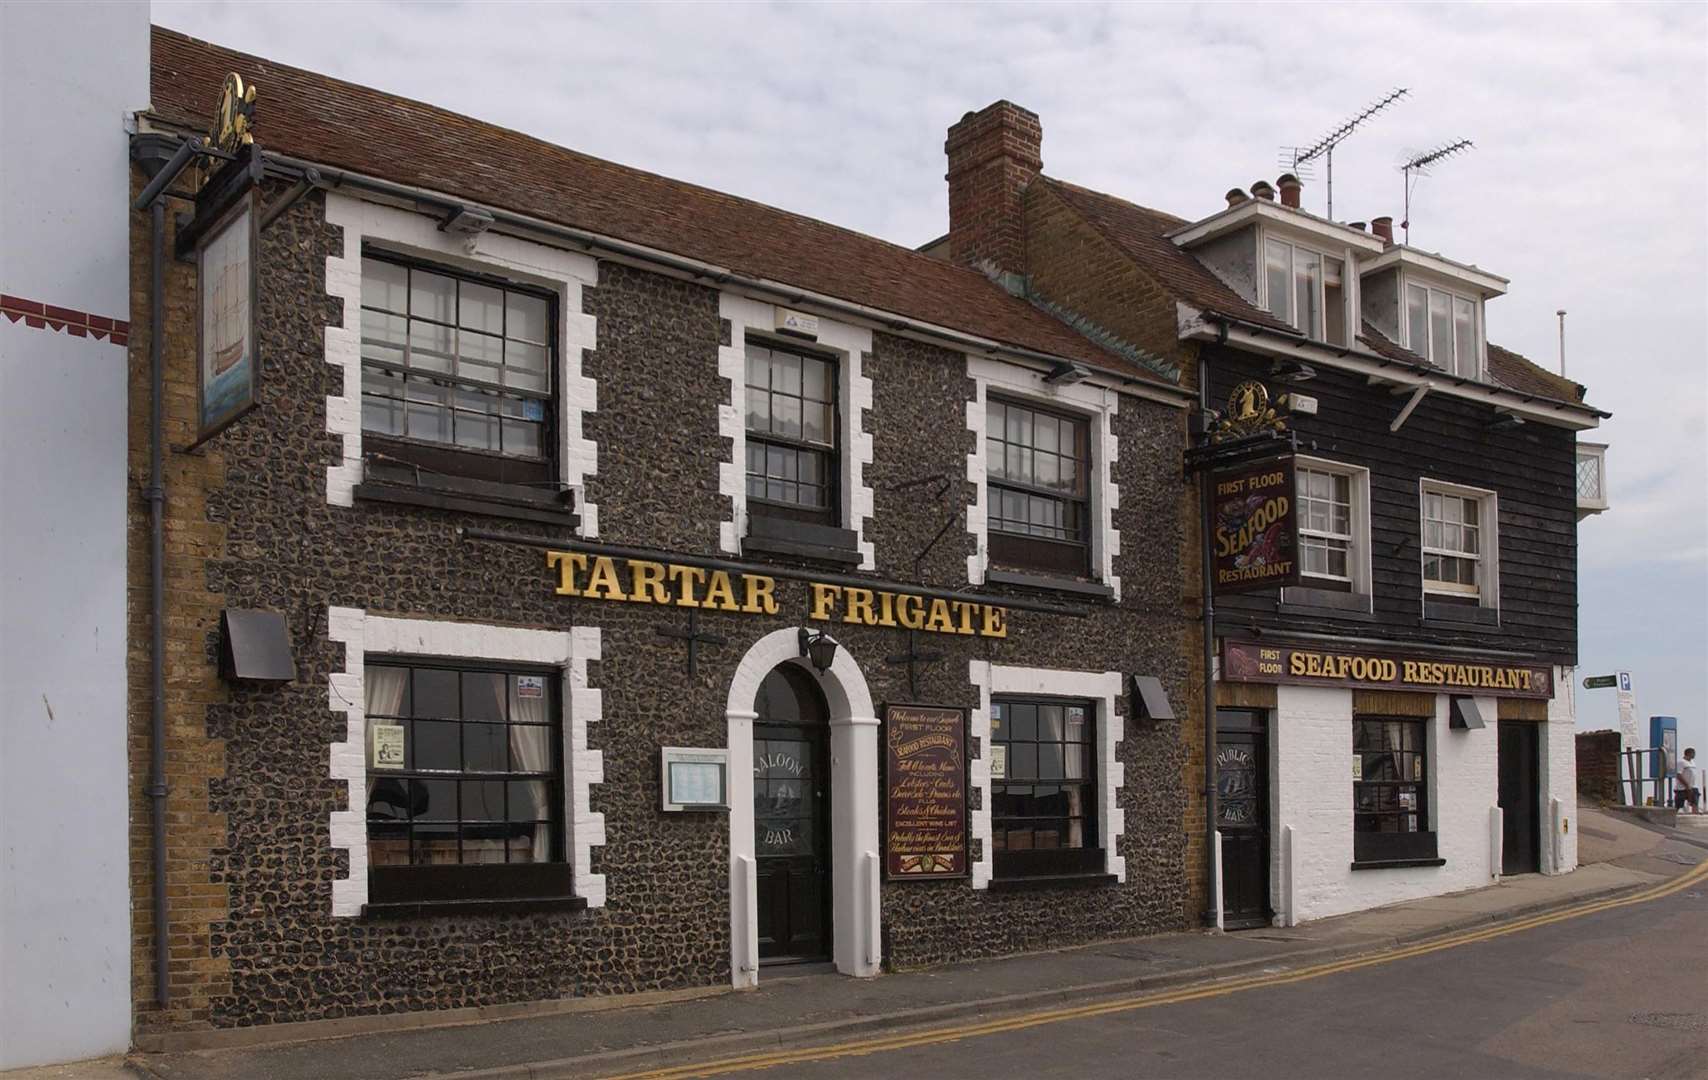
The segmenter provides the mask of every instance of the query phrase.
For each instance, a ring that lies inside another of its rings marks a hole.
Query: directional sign
[[[1586,677],[1583,681],[1583,688],[1588,689],[1614,688],[1617,684],[1617,676],[1613,675]]]

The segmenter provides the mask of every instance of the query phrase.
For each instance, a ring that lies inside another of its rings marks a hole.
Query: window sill
[[[1119,881],[1116,875],[1107,873],[1074,873],[1066,874],[1019,876],[1000,878],[993,877],[986,888],[992,892],[1001,892],[1056,888],[1091,888],[1115,884]]]
[[[472,513],[545,524],[576,526],[580,519],[567,499],[569,494],[547,491],[528,486],[429,473],[408,467],[370,461],[364,467],[365,479],[353,489],[356,500]]]
[[[1107,585],[1100,582],[998,569],[989,569],[985,576],[987,584],[1001,585],[1043,591],[1061,592],[1109,601],[1113,601],[1113,590]]]
[[[1445,858],[1437,857],[1433,858],[1406,858],[1353,861],[1350,865],[1352,871],[1444,866],[1446,862]]]
[[[588,906],[585,898],[577,896],[486,899],[466,899],[430,901],[371,903],[362,907],[362,918],[405,918],[450,915],[518,914],[542,912],[583,910]]]
[[[798,521],[755,513],[749,517],[748,532],[742,542],[743,554],[753,553],[788,556],[852,567],[858,566],[863,560],[857,546],[857,534],[853,531],[815,523]]]

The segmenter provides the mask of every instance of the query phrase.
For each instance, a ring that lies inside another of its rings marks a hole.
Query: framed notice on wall
[[[966,712],[961,708],[900,704],[885,706],[884,723],[886,754],[886,840],[885,873],[888,880],[919,880],[968,877]]]
[[[254,192],[247,193],[205,234],[196,251],[198,274],[198,387],[199,407],[198,442],[208,439],[254,407],[256,403],[258,368],[256,323],[258,227]]]

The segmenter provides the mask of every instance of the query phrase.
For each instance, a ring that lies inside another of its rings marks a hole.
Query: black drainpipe
[[[163,353],[165,216],[165,192],[194,155],[200,144],[198,139],[183,140],[168,159],[165,152],[176,140],[147,134],[132,141],[132,157],[151,179],[132,205],[133,210],[148,209],[150,216],[150,285],[149,352],[150,375],[149,482],[143,493],[149,505],[150,533],[151,717],[149,796],[151,808],[155,999],[157,1007],[165,1008],[169,994],[169,929],[167,883],[165,740],[164,540],[163,409],[164,358]]]
[[[1215,760],[1216,744],[1216,712],[1214,696],[1215,612],[1213,599],[1212,490],[1212,472],[1208,467],[1199,469],[1203,661],[1205,850],[1206,862],[1206,907],[1204,917],[1207,926],[1216,926],[1220,899],[1220,889],[1215,847],[1217,803]],[[1207,440],[1211,410],[1209,402],[1209,365],[1204,346],[1200,344],[1198,362],[1199,406]],[[1221,334],[1227,333],[1224,322]]]

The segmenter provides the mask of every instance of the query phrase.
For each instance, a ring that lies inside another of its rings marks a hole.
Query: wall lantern
[[[1484,714],[1481,705],[1475,697],[1455,695],[1450,698],[1451,715],[1449,725],[1451,729],[1479,730],[1487,727],[1487,718]]]
[[[802,627],[799,632],[800,655],[809,659],[812,666],[821,674],[827,671],[832,665],[839,643],[825,631],[812,631]]]
[[[1134,719],[1152,722],[1176,720],[1175,716],[1165,691],[1158,678],[1153,676],[1133,675],[1130,679],[1130,697]]]
[[[1063,361],[1056,364],[1043,378],[1044,383],[1051,385],[1068,385],[1080,382],[1089,377],[1091,371],[1083,365],[1069,361]]]
[[[295,681],[296,675],[289,635],[284,616],[275,612],[226,608],[221,615],[220,672],[222,678],[230,682],[285,683]]]

